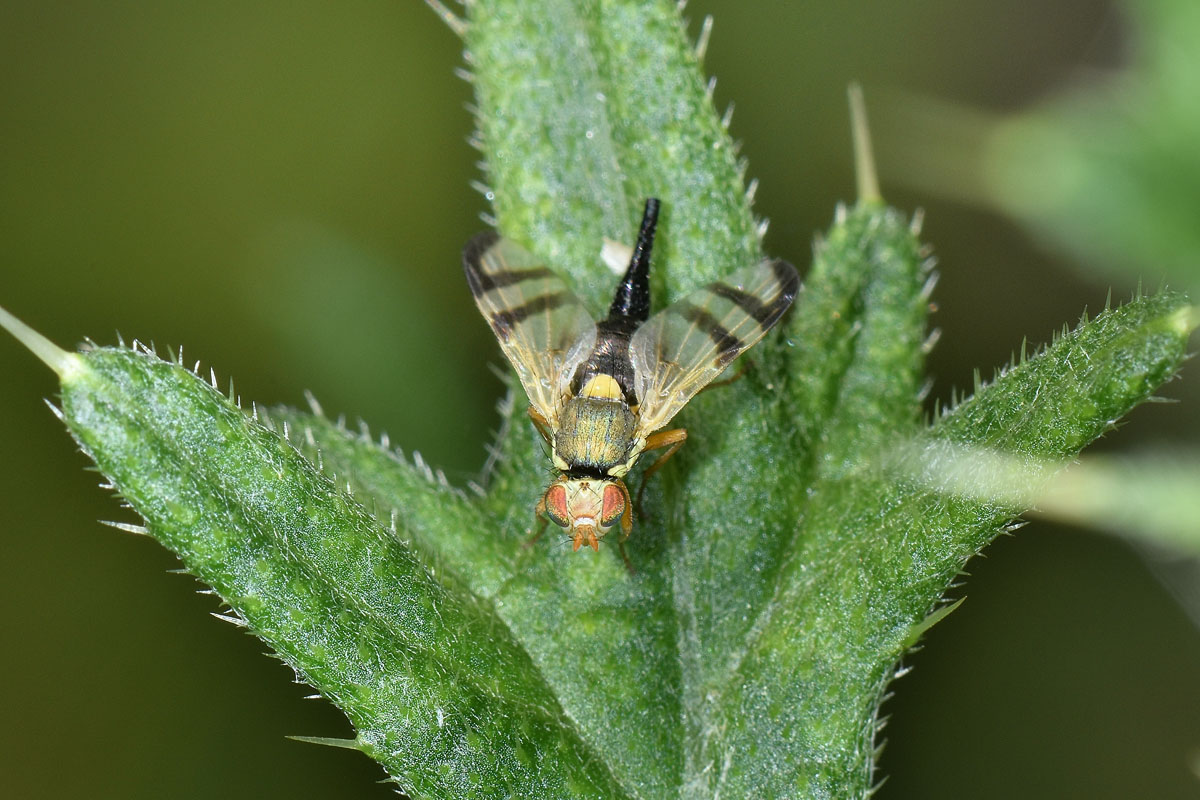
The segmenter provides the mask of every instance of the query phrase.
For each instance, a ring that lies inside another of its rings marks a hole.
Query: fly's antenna
[[[654,239],[660,205],[658,198],[648,198],[645,203],[641,226],[628,268],[618,288],[609,312],[609,318],[625,317],[644,322],[649,317],[650,305],[649,275],[650,257]]]

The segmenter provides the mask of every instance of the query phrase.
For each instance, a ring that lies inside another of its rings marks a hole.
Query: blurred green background
[[[478,155],[467,145],[469,86],[452,76],[461,48],[449,31],[417,0],[94,2],[7,1],[0,5],[0,303],[61,344],[135,338],[183,348],[250,401],[299,404],[307,387],[331,413],[366,420],[461,483],[479,470],[501,386],[485,365],[501,359],[462,282],[458,254],[487,206],[468,186]],[[99,526],[96,519],[135,520],[111,498],[40,399],[56,391],[50,372],[6,337],[0,340],[0,603],[0,794],[13,798],[390,797],[379,769],[364,756],[284,739],[285,735],[349,736],[340,712],[308,695],[256,640],[208,616],[217,606],[190,578],[167,574],[176,560],[153,542]],[[1118,69],[1138,55],[1125,8],[1099,0],[756,3],[692,0],[692,30],[708,12],[717,16],[706,68],[719,77],[718,106],[737,100],[733,128],[761,184],[756,208],[771,219],[768,250],[806,266],[812,237],[854,191],[843,90],[850,79],[862,80],[872,110],[885,196],[901,209],[922,209],[941,264],[935,323],[944,333],[930,360],[932,403],[1004,363],[1023,338],[1041,342],[1063,323],[1131,292],[1140,272],[1150,287],[1163,280],[1152,263],[1098,273],[978,202],[978,164],[954,147],[958,108],[1007,115]],[[965,606],[932,631],[889,702],[881,798],[1140,797],[1200,797],[1200,637],[1188,613],[1155,578],[1147,560],[1119,540],[1036,522],[971,563]],[[1182,404],[1143,407],[1100,450],[1198,444],[1199,384],[1193,374],[1165,389]]]

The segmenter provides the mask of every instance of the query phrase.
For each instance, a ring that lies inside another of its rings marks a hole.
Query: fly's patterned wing
[[[724,371],[731,361],[762,338],[790,306],[799,289],[799,277],[793,266],[783,260],[767,261],[739,270],[725,278],[695,291],[652,317],[634,333],[630,346],[639,401],[638,435],[644,436],[665,426],[694,395]]]
[[[515,369],[532,405],[553,425],[557,423],[558,407],[576,367],[590,352],[596,336],[595,323],[582,304],[559,277],[542,265],[524,248],[490,231],[474,236],[463,250],[463,263],[467,281],[479,309],[492,328],[506,356]]]

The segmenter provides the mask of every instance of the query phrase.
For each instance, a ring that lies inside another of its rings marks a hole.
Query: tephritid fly
[[[622,544],[632,531],[632,502],[623,479],[644,452],[664,449],[643,476],[643,484],[686,441],[686,429],[662,430],[694,395],[720,375],[738,355],[760,340],[790,306],[800,286],[795,268],[783,260],[763,260],[697,290],[650,318],[649,267],[660,201],[647,199],[640,230],[628,267],[605,319],[596,323],[563,281],[524,248],[491,232],[479,233],[463,248],[464,271],[477,305],[492,328],[529,397],[529,416],[552,450],[553,465],[561,474],[547,489],[535,508],[543,529],[547,518],[569,533],[577,550],[586,543],[598,551],[599,541],[619,522],[621,556],[630,565]]]

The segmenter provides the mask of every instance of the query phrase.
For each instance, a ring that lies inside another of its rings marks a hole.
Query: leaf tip
[[[75,376],[84,371],[84,362],[78,355],[64,350],[5,310],[0,306],[0,326],[13,335],[16,339],[56,373],[62,382],[66,383]]]
[[[965,596],[952,603],[938,608],[910,627],[905,638],[903,649],[906,650],[912,647],[926,632],[960,607],[965,600]]]
[[[1200,306],[1190,305],[1185,305],[1168,316],[1167,325],[1184,337],[1188,336],[1200,326]]]
[[[358,739],[346,739],[326,737],[307,736],[297,735],[288,735],[286,738],[296,741],[305,743],[363,752],[363,743]]]
[[[100,523],[109,527],[129,533],[145,536],[149,535],[150,531],[145,526],[109,520],[99,520]]]
[[[849,100],[858,194],[860,203],[874,204],[883,202],[879,186],[866,111],[865,102],[861,84],[856,82],[850,84],[847,90]]]

